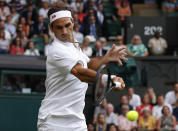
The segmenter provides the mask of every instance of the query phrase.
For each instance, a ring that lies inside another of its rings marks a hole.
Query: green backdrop
[[[44,95],[35,95],[29,94],[31,95],[25,94],[16,94],[12,93],[14,94],[0,94],[0,131],[37,131],[36,124],[37,126],[37,121],[38,111],[42,100]]]

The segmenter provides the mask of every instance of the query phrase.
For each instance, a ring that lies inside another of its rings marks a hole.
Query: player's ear
[[[72,25],[74,28],[74,21],[75,20],[71,19]]]
[[[51,32],[55,32],[53,30],[53,26],[55,26],[51,23],[48,24],[48,25]]]

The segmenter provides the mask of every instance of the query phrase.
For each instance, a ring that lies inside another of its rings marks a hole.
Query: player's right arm
[[[93,83],[96,76],[97,72],[93,70],[85,68],[79,63],[77,64],[72,68],[71,73],[83,82],[90,83],[92,84]],[[122,83],[121,88],[117,88],[117,90],[123,89],[125,86],[125,84],[122,78],[118,77],[114,77],[113,80],[114,82],[118,82]],[[100,77],[102,77],[102,74],[100,74]]]
[[[93,70],[85,68],[80,64],[79,63],[77,64],[72,68],[71,73],[83,82],[90,83],[92,84],[93,83],[96,76],[97,72]]]

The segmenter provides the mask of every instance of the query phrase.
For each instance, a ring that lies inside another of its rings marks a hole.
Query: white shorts
[[[85,120],[75,121],[77,120],[72,120],[69,118],[62,118],[62,119],[58,117],[52,116],[48,116],[47,118],[43,119],[38,119],[38,131],[87,131],[86,121]]]

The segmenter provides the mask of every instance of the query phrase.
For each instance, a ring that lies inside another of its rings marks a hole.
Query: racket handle
[[[120,88],[121,87],[121,83],[119,82],[113,82],[114,84],[115,89],[116,88]]]

